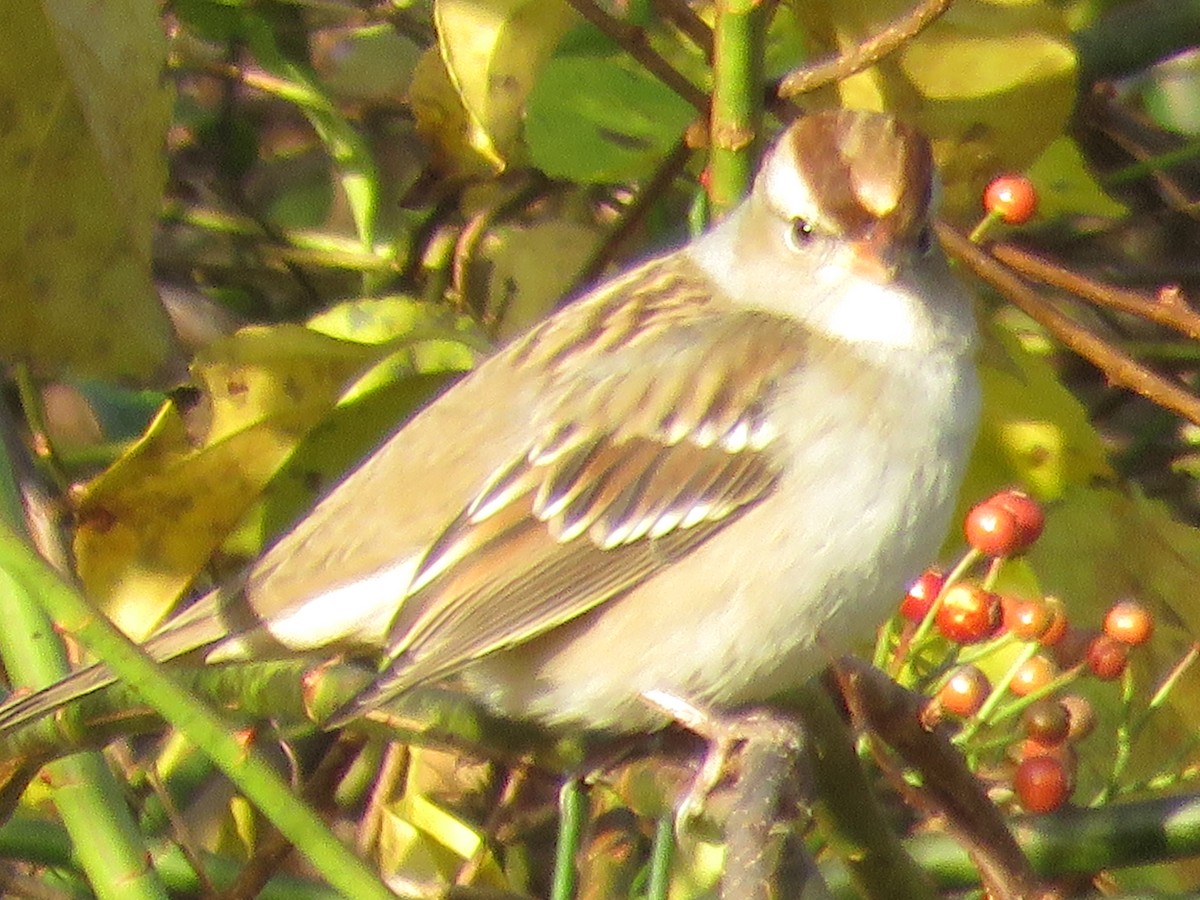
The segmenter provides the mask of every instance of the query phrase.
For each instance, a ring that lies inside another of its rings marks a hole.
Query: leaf
[[[566,56],[553,59],[545,65],[527,103],[525,134],[532,162],[550,176],[585,183],[617,183],[651,174],[696,115],[693,107],[627,57]]]
[[[382,344],[402,340],[408,344],[429,340],[443,340],[462,341],[484,350],[490,349],[483,340],[473,319],[457,313],[445,304],[419,301],[403,296],[388,296],[347,301],[331,307],[312,317],[306,325],[309,329],[328,336],[364,344]]]
[[[485,141],[483,151],[474,146],[480,141],[471,135],[474,128],[461,97],[450,77],[441,54],[433,47],[420,57],[415,67],[408,97],[413,113],[417,133],[430,148],[433,167],[452,178],[486,178],[495,174],[501,162]]]
[[[337,96],[365,102],[393,102],[404,95],[411,81],[413,71],[422,50],[417,44],[399,34],[390,24],[380,24],[327,30],[314,35],[314,66],[321,75],[323,83]]]
[[[962,494],[963,504],[960,513],[997,488],[1017,482],[1044,502],[1059,499],[1070,487],[1116,480],[1103,443],[1089,421],[1084,407],[1063,385],[1045,358],[1027,350],[1009,329],[1013,326],[1007,317],[1000,315],[987,323],[980,367],[983,402],[980,432]]]
[[[435,0],[434,13],[440,52],[450,80],[459,95],[469,123],[466,133],[467,143],[501,172],[518,152],[522,110],[536,75],[569,26],[579,18],[564,0]]]
[[[505,223],[491,230],[472,263],[472,277],[467,281],[468,293],[466,299],[474,308],[485,309],[488,318],[497,321],[493,331],[498,341],[503,342],[523,332],[545,317],[566,298],[565,294],[575,283],[600,240],[598,228],[562,217],[547,216],[537,222]]]
[[[50,374],[76,373],[140,383],[165,376],[173,348],[169,322],[157,299],[150,275],[151,239],[166,173],[163,149],[173,93],[162,76],[167,50],[154,6],[128,0],[83,5],[68,0],[12,0],[0,36],[0,192],[7,200],[0,222],[0,353]]]
[[[1026,173],[1036,186],[1038,194],[1038,216],[1043,219],[1053,219],[1060,216],[1089,216],[1110,219],[1121,218],[1129,213],[1128,207],[1109,196],[1091,174],[1075,141],[1071,137],[1063,136],[1055,140],[1032,165]]]
[[[252,554],[356,460],[423,402],[452,373],[472,366],[482,342],[465,319],[438,307],[396,297],[351,302],[334,307],[314,320],[315,329],[294,324],[249,327],[210,345],[194,360],[194,378],[204,389],[204,404],[187,416],[168,403],[145,433],[120,460],[89,484],[79,500],[75,550],[80,578],[90,594],[126,632],[141,636],[154,626],[239,524],[238,548]],[[336,339],[322,330],[361,340]]]
[[[89,484],[79,499],[75,550],[78,574],[88,592],[127,633],[143,637],[163,616],[245,512],[309,428],[327,414],[346,383],[372,359],[372,349],[333,340],[295,325],[251,328],[211,346],[195,364],[197,378],[206,386],[211,407],[209,425],[196,430],[173,404],[165,405],[146,433],[120,460]]]

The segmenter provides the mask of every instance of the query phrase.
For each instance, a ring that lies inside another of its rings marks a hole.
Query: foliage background
[[[731,123],[756,129],[759,93],[805,61],[850,49],[911,7],[900,0],[747,4],[605,3],[516,0],[356,3],[340,0],[173,0],[159,9],[131,0],[85,5],[66,0],[14,0],[0,43],[0,271],[0,348],[12,377],[6,428],[34,462],[17,473],[47,549],[65,537],[64,564],[88,597],[134,638],[148,634],[189,590],[234,572],[430,394],[595,277],[679,240],[744,185],[756,143],[729,139]],[[1062,270],[1145,291],[1195,288],[1195,135],[1200,127],[1200,69],[1190,47],[1200,33],[1194,5],[1130,0],[959,0],[937,22],[880,63],[799,97],[804,109],[839,104],[887,109],[914,120],[932,136],[944,180],[944,219],[967,229],[980,217],[979,190],[998,172],[1026,170],[1041,189],[1040,217],[1015,239],[1044,253]],[[1038,322],[986,296],[985,422],[963,503],[1018,483],[1048,505],[1048,532],[1025,563],[1005,569],[1005,591],[1063,596],[1075,620],[1093,627],[1113,599],[1133,594],[1154,608],[1159,624],[1154,646],[1137,661],[1143,694],[1195,641],[1198,538],[1196,423],[1109,384],[1106,374],[1062,349]],[[359,850],[415,886],[461,879],[537,894],[546,834],[534,827],[501,854],[484,841],[507,782],[493,769],[440,750],[389,751],[374,741],[356,745],[319,807],[357,835]],[[275,870],[259,817],[241,797],[209,784],[207,765],[174,736],[115,755],[135,799],[85,799],[83,810],[129,806],[131,816],[104,839],[125,842],[134,871],[141,846],[215,854],[209,866],[249,860],[259,883]],[[1188,674],[1131,747],[1120,746],[1121,704],[1101,699],[1102,723],[1083,757],[1077,800],[1095,796],[1111,781],[1113,756],[1129,752],[1122,793],[1187,793],[1196,751],[1195,678]],[[1069,302],[1072,321],[1186,389],[1195,383],[1196,344],[1131,316]],[[101,780],[98,756],[86,771],[54,775],[29,789],[11,827],[43,827],[64,811],[63,784]],[[725,27],[742,15],[757,16],[745,113],[722,78]],[[40,762],[92,735],[53,732],[9,749],[9,807]],[[282,689],[272,669],[228,688],[240,712],[277,711],[299,693],[299,673]],[[53,866],[42,885],[106,893],[103,863],[5,850]],[[1169,890],[1196,886],[1190,863],[1113,874],[1111,884]],[[295,777],[330,749],[312,737],[296,739]],[[706,890],[713,868],[700,863],[674,887],[681,896]],[[83,721],[112,737],[111,707]],[[471,719],[483,745],[505,740]],[[26,680],[4,648],[13,684]],[[770,90],[766,109],[778,115],[785,106]],[[396,780],[374,782],[379,765]]]

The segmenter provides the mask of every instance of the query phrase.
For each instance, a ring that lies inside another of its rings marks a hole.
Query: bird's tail
[[[8,734],[61,708],[108,686],[118,679],[103,663],[96,663],[77,670],[55,683],[29,694],[11,699],[0,706],[0,735]],[[195,603],[183,613],[168,622],[164,628],[149,638],[143,646],[147,653],[158,662],[163,662],[212,645],[226,636],[227,632],[221,616],[216,614],[217,592],[213,592]]]

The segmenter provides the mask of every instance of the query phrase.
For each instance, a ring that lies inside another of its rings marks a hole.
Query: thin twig
[[[848,77],[876,64],[911,40],[945,12],[955,0],[925,0],[906,15],[890,23],[877,33],[831,60],[805,66],[787,75],[780,84],[779,93],[781,97],[790,98]]]
[[[1023,275],[1064,290],[1076,296],[1102,306],[1136,316],[1174,330],[1194,340],[1200,340],[1200,315],[1189,306],[1179,289],[1165,287],[1154,295],[1118,288],[1093,280],[1010,244],[996,244],[989,246],[990,253],[998,260]]]
[[[648,70],[679,96],[702,113],[708,109],[708,97],[654,50],[642,28],[622,21],[610,15],[590,0],[568,0],[569,4],[589,22],[616,42]]]
[[[713,48],[712,30],[695,12],[685,0],[651,0],[652,7],[662,16],[667,19],[696,45],[711,62]]]
[[[630,232],[642,222],[651,207],[670,186],[682,171],[688,160],[692,151],[685,138],[681,138],[659,167],[652,178],[629,205],[624,208],[614,226],[604,240],[591,255],[575,280],[572,292],[598,278],[612,260]]]
[[[1067,347],[1098,367],[1112,383],[1125,387],[1182,416],[1194,423],[1200,424],[1200,399],[1177,384],[1145,368],[1134,359],[1080,326],[1065,315],[1047,304],[1019,277],[989,254],[953,229],[939,223],[937,230],[940,238],[951,254],[1050,332]]]
[[[383,753],[383,761],[372,787],[364,812],[360,819],[355,840],[355,849],[362,857],[367,857],[376,851],[387,809],[387,805],[394,797],[398,786],[406,777],[411,757],[409,745],[399,742],[389,743]]]

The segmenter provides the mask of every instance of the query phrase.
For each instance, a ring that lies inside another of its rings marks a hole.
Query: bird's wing
[[[635,587],[712,536],[771,493],[779,472],[770,388],[800,364],[806,348],[805,331],[794,322],[766,312],[732,308],[708,301],[712,285],[650,270],[637,283],[583,303],[573,316],[555,318],[510,350],[518,364],[547,370],[545,398],[529,427],[532,438],[527,450],[500,467],[427,549],[390,632],[390,659],[377,681],[333,718],[343,722],[420,682],[442,677],[485,655],[527,641]]]

